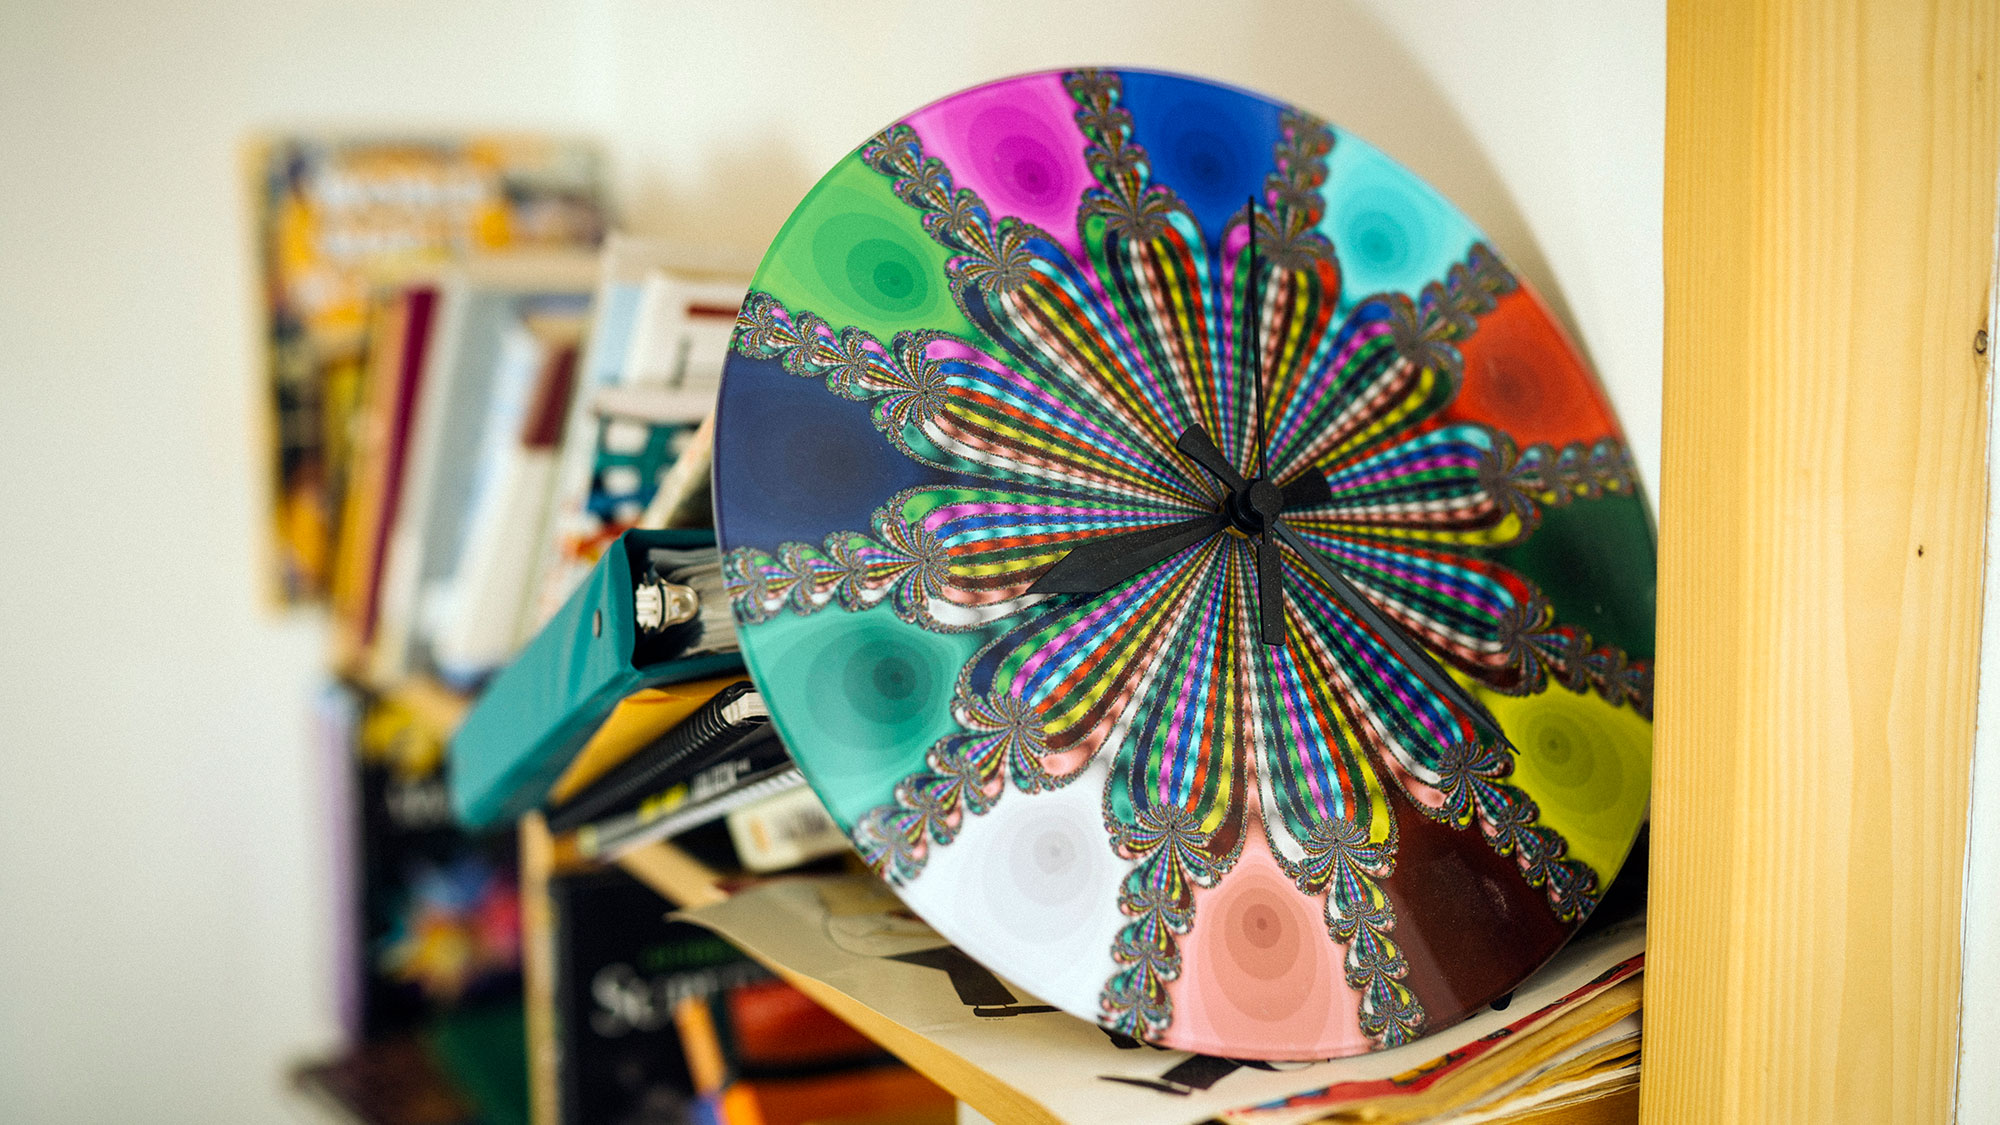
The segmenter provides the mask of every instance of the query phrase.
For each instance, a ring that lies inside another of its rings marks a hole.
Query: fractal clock
[[[996,972],[1070,1013],[1160,1045],[1243,1058],[1315,1059],[1389,1048],[1461,1019],[1517,986],[1577,929],[1618,871],[1646,815],[1649,773],[1654,544],[1619,426],[1591,371],[1534,293],[1457,209],[1377,149],[1311,114],[1229,86],[1148,71],[1081,70],[1028,75],[968,90],[913,113],[870,138],[817,183],[776,238],[742,308],[720,394],[714,459],[717,527],[745,657],[788,748],[861,855],[925,921]]]

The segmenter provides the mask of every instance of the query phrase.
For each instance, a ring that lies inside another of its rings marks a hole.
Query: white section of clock
[[[1101,991],[1117,968],[1109,952],[1119,931],[1129,920],[1118,907],[1118,887],[1135,864],[1114,854],[1104,831],[1101,801],[1110,774],[1100,757],[1069,784],[1051,792],[1028,794],[1010,788],[985,815],[967,817],[951,844],[933,847],[922,873],[897,893],[947,938],[1006,979],[1036,981],[1040,999],[1078,1014],[1096,1012]]]

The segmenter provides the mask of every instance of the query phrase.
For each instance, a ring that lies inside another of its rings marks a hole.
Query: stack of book
[[[673,836],[721,864],[777,871],[845,850],[844,840],[797,776],[743,672],[708,524],[708,418],[751,261],[729,252],[609,236],[601,157],[588,144],[533,136],[264,139],[252,151],[265,286],[272,443],[271,586],[289,604],[325,603],[335,626],[319,726],[338,823],[339,985],[347,1049],[296,1068],[298,1089],[339,1120],[437,1125],[539,1121],[789,1120],[800,1104],[846,1104],[867,1115],[949,1116],[949,1098],[704,929],[666,923],[658,895],[598,860]],[[567,639],[575,657],[608,652],[588,721],[539,706],[535,646]],[[524,866],[515,817],[541,807],[563,828],[561,861],[546,870]],[[563,610],[601,596],[614,571],[626,594],[614,627]],[[661,598],[653,626],[641,630],[630,595],[639,586]],[[528,1082],[535,1051],[563,1060],[552,1081]],[[683,1050],[684,1028],[707,1027],[699,1050]],[[453,799],[478,780],[487,792],[462,808]],[[446,754],[466,738],[486,750]]]

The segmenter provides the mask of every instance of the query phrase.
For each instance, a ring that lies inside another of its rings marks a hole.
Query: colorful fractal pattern
[[[1086,71],[1028,76],[967,91],[888,127],[828,176],[782,232],[743,306],[719,413],[716,489],[725,568],[750,665],[794,754],[869,864],[948,937],[1048,1001],[1149,1042],[1241,1057],[1323,1057],[1396,1046],[1475,1011],[1538,966],[1591,910],[1643,820],[1650,755],[1652,539],[1627,452],[1596,383],[1533,295],[1456,211],[1379,153],[1315,117],[1227,87],[1157,73]],[[1249,476],[1262,432],[1271,480],[1323,474],[1331,496],[1284,519],[1485,705],[1509,739],[1484,738],[1464,709],[1425,685],[1296,555],[1283,552],[1285,645],[1260,641],[1253,540],[1227,528],[1099,595],[1031,593],[1033,582],[1078,544],[1217,512],[1223,489],[1174,447],[1195,423]],[[1242,336],[1254,317],[1263,343],[1264,418]]]

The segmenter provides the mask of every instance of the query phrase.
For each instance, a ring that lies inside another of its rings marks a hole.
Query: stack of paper
[[[1187,1125],[1213,1118],[1260,1125],[1326,1120],[1395,1122],[1501,1120],[1519,1111],[1594,1098],[1636,1085],[1644,918],[1629,918],[1576,940],[1514,994],[1510,1003],[1393,1051],[1314,1064],[1249,1063],[1147,1047],[1055,1010],[982,968],[909,913],[882,884],[865,876],[823,876],[767,882],[681,916],[713,929],[971,1103],[1008,1107],[1006,1118],[1036,1121],[1113,1121]]]

